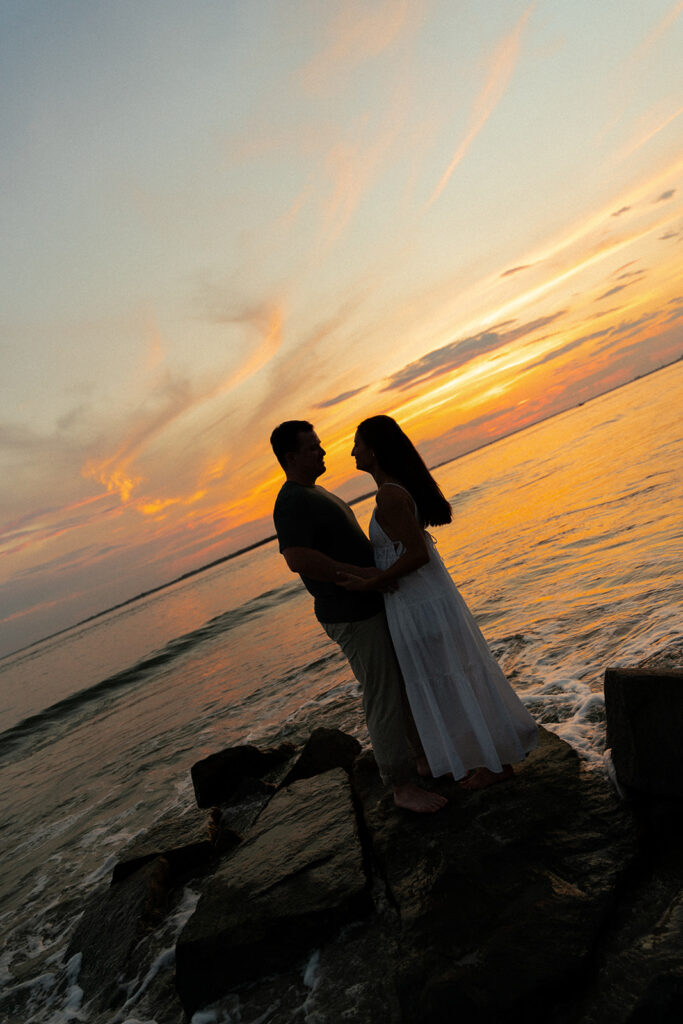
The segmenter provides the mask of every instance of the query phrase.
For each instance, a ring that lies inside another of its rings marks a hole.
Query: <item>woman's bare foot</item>
[[[433,778],[432,773],[425,755],[421,755],[416,758],[416,767],[418,775],[423,778]]]
[[[419,813],[433,813],[443,808],[448,802],[446,798],[440,795],[421,788],[414,783],[409,782],[394,787],[393,793],[396,806]]]
[[[464,780],[460,783],[461,787],[468,790],[479,790],[487,788],[498,783],[504,782],[514,777],[514,771],[511,765],[503,765],[502,771],[498,773],[494,773],[485,767],[481,767],[472,773],[467,775]]]

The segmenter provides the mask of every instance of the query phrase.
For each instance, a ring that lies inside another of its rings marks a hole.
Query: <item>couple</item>
[[[272,432],[271,445],[287,477],[275,502],[274,519],[281,553],[314,597],[315,613],[329,637],[340,645],[360,685],[369,734],[382,779],[392,787],[396,805],[418,812],[437,812],[446,802],[445,798],[420,787],[414,782],[414,765],[421,776],[451,774],[467,788],[479,789],[512,776],[511,762],[521,760],[537,743],[537,726],[509,685],[446,570],[425,527],[449,523],[452,510],[411,442],[393,419],[377,415],[359,424],[352,453],[358,469],[372,474],[378,487],[368,541],[347,504],[314,482],[325,472],[324,451],[310,422],[285,421]]]

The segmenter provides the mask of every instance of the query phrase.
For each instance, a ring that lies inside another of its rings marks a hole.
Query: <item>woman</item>
[[[431,774],[436,777],[450,773],[468,789],[480,789],[513,776],[512,762],[521,761],[539,742],[536,724],[511,688],[447,571],[425,527],[451,522],[452,509],[410,440],[394,420],[387,416],[377,416],[364,420],[358,427],[352,452],[358,469],[370,473],[377,483],[376,506],[369,528],[379,575],[367,580],[345,574],[342,585],[354,590],[383,589],[390,632],[406,685],[407,693]],[[395,590],[386,589],[400,581]]]

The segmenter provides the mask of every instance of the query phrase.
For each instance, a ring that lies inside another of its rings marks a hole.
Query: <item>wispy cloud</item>
[[[589,335],[577,338],[557,348],[550,350],[538,359],[528,364],[524,367],[525,371],[530,371],[540,366],[556,360],[564,356],[587,343],[598,335]]]
[[[506,331],[488,331],[456,341],[426,354],[392,375],[383,387],[382,391],[402,390],[452,372],[468,363],[523,337],[552,323],[565,314],[564,310],[518,326]]]
[[[88,458],[81,471],[85,477],[96,480],[110,493],[117,493],[123,502],[129,501],[133,493],[143,482],[143,477],[135,464],[144,451],[183,417],[209,403],[216,397],[234,390],[262,369],[276,354],[282,342],[283,315],[280,308],[275,305],[268,309],[260,308],[254,311],[217,316],[217,322],[250,322],[261,334],[252,348],[248,348],[246,357],[240,366],[226,375],[218,375],[218,379],[197,384],[188,377],[168,372],[160,379],[148,396],[146,405],[127,429],[125,438],[111,455]],[[163,498],[147,495],[143,504],[146,509],[153,508]]]
[[[633,55],[633,62],[639,63],[647,59],[651,51],[670,30],[678,19],[683,13],[683,0],[679,0],[653,27]]]
[[[503,278],[511,276],[530,268],[531,264],[523,264],[518,266],[513,267],[503,272],[500,276]]]
[[[432,194],[427,205],[433,204],[443,191],[456,168],[463,158],[474,140],[481,131],[505,93],[513,74],[520,54],[522,34],[535,4],[531,4],[519,20],[512,32],[502,39],[494,51],[490,59],[488,73],[484,86],[476,100],[471,115],[469,128],[464,138],[456,150],[451,161]]]
[[[0,533],[0,557],[5,558],[16,555],[37,545],[44,546],[67,534],[78,531],[94,522],[101,524],[109,518],[120,514],[120,507],[101,505],[102,499],[106,499],[108,495],[100,495],[72,505],[61,508],[44,510],[11,524]]]
[[[328,245],[335,241],[345,229],[388,155],[396,130],[389,126],[370,143],[361,141],[340,141],[332,147],[325,160],[325,172],[331,185],[330,194],[324,204],[323,221],[324,244]]]
[[[298,77],[303,86],[310,91],[319,91],[341,73],[346,73],[368,60],[375,58],[395,44],[402,35],[415,26],[421,15],[420,9],[422,5],[404,0],[386,0],[369,8],[358,4],[340,6],[327,27],[327,42],[311,61],[299,70]]]
[[[342,403],[366,390],[367,386],[359,387],[342,393],[329,399],[320,402],[313,406],[318,409],[328,408]]]
[[[652,52],[667,35],[683,12],[683,1],[679,0],[650,30],[642,41],[635,47],[624,61],[619,76],[616,93],[619,111],[604,130],[607,131],[614,127],[624,115],[630,113],[632,106],[632,98],[639,85],[641,70],[649,68],[653,60]],[[623,159],[642,146],[666,126],[678,115],[679,111],[654,129],[649,129],[644,136],[631,144],[619,154],[619,159]]]
[[[597,302],[603,301],[605,299],[621,291],[629,286],[627,283],[622,285],[617,285],[606,291],[595,300]]]
[[[644,146],[668,127],[683,114],[683,107],[680,107],[663,119],[659,118],[654,126],[649,127],[643,135],[642,129],[636,140],[628,144],[619,154],[618,159],[623,160],[627,158]]]
[[[662,226],[659,221],[644,230],[634,230],[630,236],[621,235],[615,240],[605,237],[605,229],[616,211],[620,221],[622,217],[629,222],[636,210],[652,206],[652,193],[683,172],[683,160],[679,157],[666,166],[661,167],[621,193],[618,197],[583,216],[573,225],[542,247],[527,254],[524,263],[539,264],[569,252],[577,245],[584,257],[588,246],[594,247],[597,254],[607,255],[642,237],[649,231]],[[659,199],[671,189],[659,194]],[[592,254],[588,259],[595,259]],[[626,218],[627,210],[630,216]]]

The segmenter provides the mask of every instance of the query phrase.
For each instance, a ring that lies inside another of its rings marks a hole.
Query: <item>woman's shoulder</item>
[[[397,482],[387,481],[378,488],[376,496],[376,503],[379,509],[397,509],[407,506],[412,509],[414,506],[414,501],[409,491],[402,485]]]

